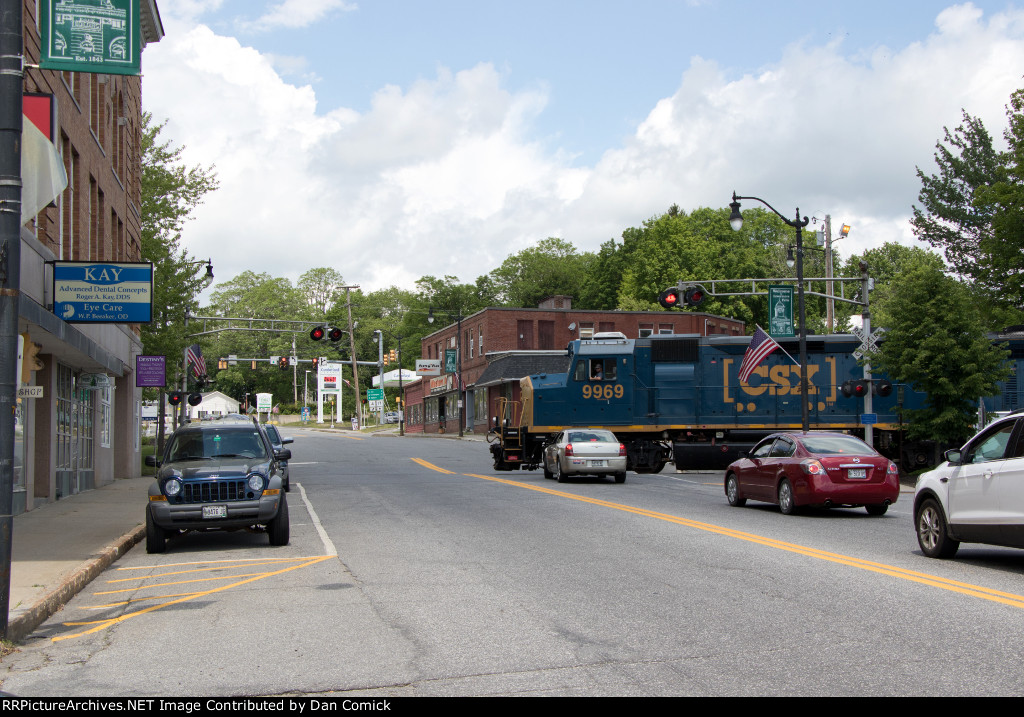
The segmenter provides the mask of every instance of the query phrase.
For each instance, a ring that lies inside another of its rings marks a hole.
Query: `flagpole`
[[[799,361],[793,358],[777,341],[776,344],[781,351],[792,361],[797,365],[802,367]],[[761,331],[770,336],[770,334],[761,327],[755,323],[756,328],[761,329]]]

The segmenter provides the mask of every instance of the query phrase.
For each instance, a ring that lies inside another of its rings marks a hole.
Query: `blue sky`
[[[891,241],[913,242],[907,221],[919,187],[914,167],[929,169],[941,127],[959,124],[961,107],[982,118],[997,137],[1005,126],[1004,107],[1012,91],[1024,85],[1024,10],[1009,2],[744,2],[714,1],[411,2],[179,0],[159,5],[167,36],[143,52],[144,108],[169,121],[164,136],[186,147],[187,162],[217,167],[223,188],[209,198],[185,233],[185,245],[197,256],[212,257],[220,279],[248,269],[294,279],[310,266],[333,265],[349,280],[371,290],[392,284],[410,287],[418,276],[453,274],[467,282],[497,266],[504,257],[548,236],[561,236],[586,251],[678,203],[684,209],[726,205],[732,190],[764,197],[788,215],[797,204],[802,212],[853,224],[849,252]]]

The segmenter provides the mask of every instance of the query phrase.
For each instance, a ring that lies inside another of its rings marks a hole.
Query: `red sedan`
[[[732,463],[726,470],[724,486],[728,502],[733,506],[743,506],[748,499],[778,504],[783,514],[793,514],[802,506],[837,507],[865,507],[870,515],[883,515],[900,494],[898,467],[860,439],[843,433],[810,432],[806,433],[777,433],[762,439],[747,456]]]

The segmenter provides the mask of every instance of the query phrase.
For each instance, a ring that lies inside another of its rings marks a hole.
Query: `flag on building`
[[[187,353],[187,363],[191,366],[194,373],[197,378],[207,374],[204,358],[202,354],[201,348],[197,343],[188,348]]]
[[[740,367],[739,377],[742,382],[746,383],[754,369],[761,363],[774,351],[781,347],[775,341],[758,326],[751,340]]]

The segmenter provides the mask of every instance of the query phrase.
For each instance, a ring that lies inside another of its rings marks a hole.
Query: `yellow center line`
[[[544,486],[528,484],[498,477],[467,473],[462,475],[522,488],[640,515],[777,549],[885,575],[1024,609],[1024,596],[975,585],[928,574],[787,542],[720,526],[649,510],[552,489]],[[418,459],[412,460],[443,473],[451,473]]]
[[[64,640],[95,633],[112,626],[139,616],[173,605],[190,601],[196,598],[221,592],[272,576],[281,574],[312,565],[332,558],[337,556],[319,556],[297,565],[293,565],[278,571],[263,574],[233,583],[182,597],[178,599],[152,606],[108,620],[100,622],[97,626],[85,631],[73,634],[60,636],[52,638],[53,642]]]
[[[416,463],[432,470],[436,471],[440,473],[451,475],[456,475],[456,473],[442,468],[428,462],[422,459],[416,458],[412,458],[411,460]]]

